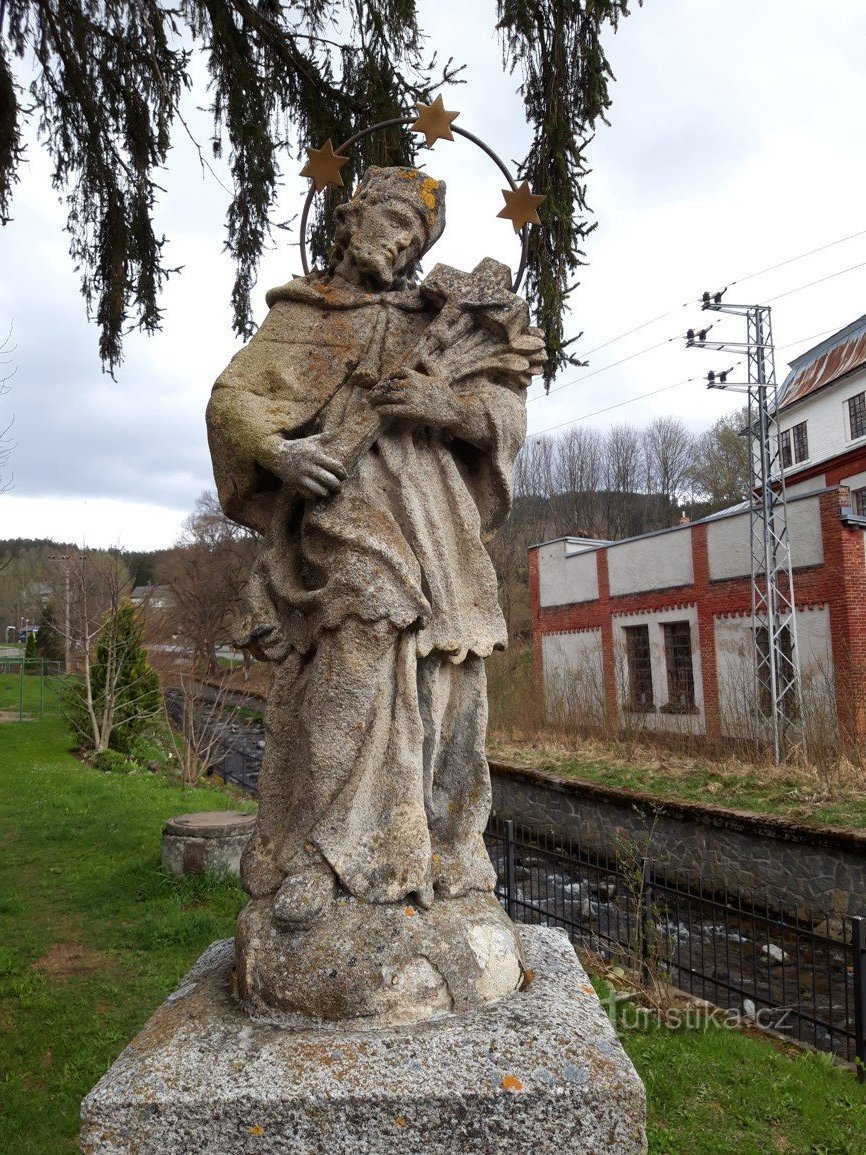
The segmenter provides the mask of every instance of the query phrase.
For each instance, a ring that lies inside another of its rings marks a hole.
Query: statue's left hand
[[[441,379],[408,369],[399,371],[377,383],[370,391],[369,398],[382,417],[412,424],[443,428],[451,427],[459,417],[459,406],[453,393]]]

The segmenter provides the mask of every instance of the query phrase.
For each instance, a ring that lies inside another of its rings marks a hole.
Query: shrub
[[[129,773],[141,770],[140,764],[119,751],[112,749],[106,749],[96,754],[93,759],[93,765],[96,769],[104,772]]]
[[[122,603],[107,615],[98,635],[94,655],[85,661],[83,675],[69,684],[65,713],[70,724],[81,738],[83,748],[100,752],[110,748],[127,754],[134,749],[136,741],[151,728],[161,709],[161,699],[158,675],[149,664],[142,640],[142,631],[136,608],[128,601]]]

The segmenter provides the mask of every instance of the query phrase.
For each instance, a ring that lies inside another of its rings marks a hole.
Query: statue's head
[[[330,270],[334,271],[348,260],[363,277],[380,288],[398,288],[413,278],[418,262],[441,235],[445,226],[445,184],[416,169],[399,167],[385,168],[372,167],[367,170],[350,200],[337,208],[335,243],[330,259]]]

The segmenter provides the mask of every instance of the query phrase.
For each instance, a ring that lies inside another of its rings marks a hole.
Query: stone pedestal
[[[433,1155],[480,1155],[500,1151],[518,1155],[636,1155],[646,1152],[644,1089],[563,932],[534,926],[520,929],[530,981],[510,998],[463,1015],[449,1015],[414,1026],[365,1031],[357,1022],[290,1031],[250,1019],[233,995],[233,941],[214,943],[85,1100],[82,1110],[82,1150],[91,1155],[184,1155],[205,1150],[210,1155],[335,1155],[382,1155],[393,1152]]]
[[[161,862],[164,869],[177,876],[206,871],[239,874],[241,855],[252,833],[256,815],[237,811],[205,811],[181,815],[168,820],[163,829]]]

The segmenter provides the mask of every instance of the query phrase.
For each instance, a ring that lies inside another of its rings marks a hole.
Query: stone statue
[[[504,266],[488,258],[469,275],[439,264],[418,284],[417,264],[445,229],[445,185],[412,168],[370,168],[349,202],[337,209],[336,242],[327,269],[268,292],[269,313],[260,330],[217,380],[208,409],[209,438],[220,499],[226,515],[264,535],[259,558],[250,579],[243,643],[277,666],[267,709],[258,824],[242,861],[242,880],[252,899],[240,916],[236,941],[239,994],[249,1011],[289,1025],[311,1019],[368,1019],[377,1025],[413,1021],[501,999],[521,983],[522,967],[518,936],[493,895],[495,877],[482,838],[492,800],[485,751],[486,709],[485,657],[507,643],[494,571],[484,545],[510,511],[512,465],[525,434],[525,389],[543,364],[543,343]]]

